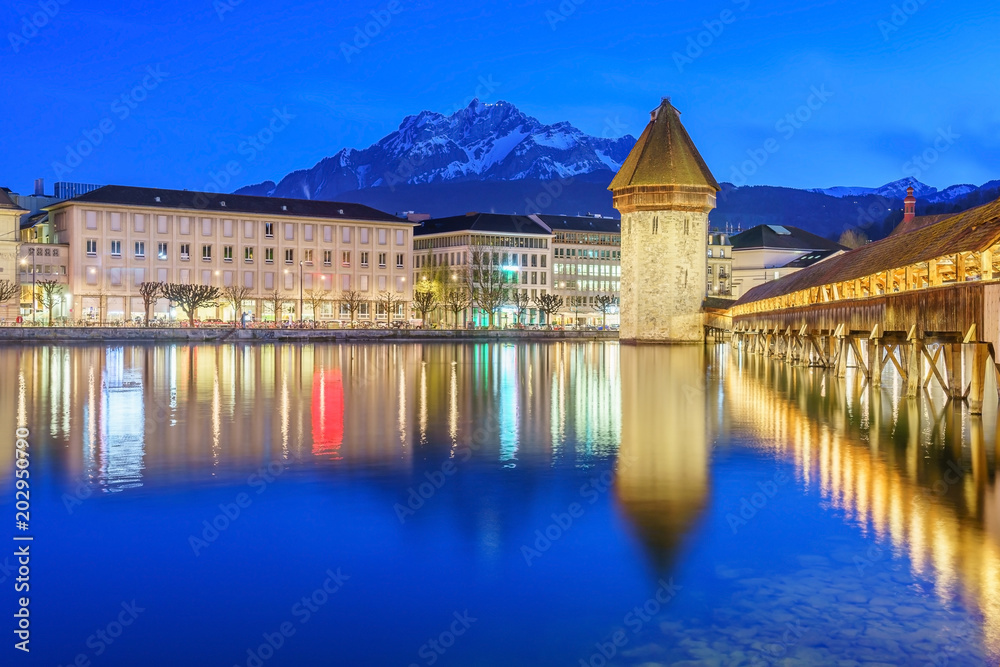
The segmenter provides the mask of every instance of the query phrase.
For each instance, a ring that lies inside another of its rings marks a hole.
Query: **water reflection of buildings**
[[[706,505],[709,486],[709,449],[706,431],[707,394],[718,394],[711,375],[709,381],[712,385],[706,393],[705,352],[701,346],[628,346],[621,349],[621,389],[622,427],[620,451],[616,472],[616,491],[619,502],[636,527],[656,566],[664,567]]]
[[[24,422],[49,445],[53,463],[71,480],[83,479],[111,490],[126,489],[158,478],[166,480],[215,471],[245,472],[277,459],[410,472],[414,459],[446,456],[458,446],[473,445],[480,457],[510,466],[526,458],[543,461],[614,456],[620,432],[617,347],[602,345],[345,344],[341,345],[163,345],[157,346],[45,347],[0,350],[0,374],[21,383],[17,400],[0,403],[0,425]]]
[[[995,413],[971,419],[959,404],[947,404],[943,396],[929,396],[916,401],[903,398],[898,378],[888,380],[885,392],[871,392],[854,377],[841,381],[822,371],[791,367],[748,355],[737,361],[741,372],[726,375],[725,393],[731,421],[754,426],[763,436],[775,455],[793,457],[800,484],[818,488],[823,497],[877,541],[908,557],[916,573],[934,580],[937,594],[944,598],[959,594],[971,600],[983,613],[986,643],[992,652],[1000,651],[1000,500],[994,479],[997,441]]]

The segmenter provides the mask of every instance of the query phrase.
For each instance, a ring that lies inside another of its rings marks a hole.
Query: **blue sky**
[[[305,168],[345,147],[365,147],[395,129],[404,116],[428,109],[449,114],[478,94],[485,101],[507,100],[545,123],[567,120],[588,133],[605,136],[638,135],[662,95],[669,95],[718,180],[799,187],[878,185],[910,175],[936,187],[1000,179],[1000,10],[995,2],[723,0],[699,2],[605,2],[598,0],[521,0],[492,4],[415,0],[292,3],[263,0],[178,0],[168,3],[7,0],[0,9],[0,68],[5,96],[0,147],[0,185],[28,192],[34,179],[113,183],[199,189],[216,182],[231,189]],[[95,144],[87,156],[72,157],[71,146]]]

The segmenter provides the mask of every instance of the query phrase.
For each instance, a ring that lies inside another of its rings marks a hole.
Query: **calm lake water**
[[[853,373],[843,382],[821,372],[738,355],[727,347],[620,347],[615,343],[193,346],[189,345],[0,348],[1,515],[14,536],[14,432],[19,425],[31,430],[31,655],[13,650],[13,541],[0,551],[4,612],[2,664],[238,666],[306,665],[580,666],[882,664],[995,665],[1000,657],[1000,500],[996,483],[996,408],[992,401],[980,420],[934,393],[918,401],[903,400],[897,377],[872,394]]]

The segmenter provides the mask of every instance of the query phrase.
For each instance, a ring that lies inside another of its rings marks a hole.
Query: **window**
[[[342,266],[346,267],[350,267],[351,255],[350,251],[342,251]]]
[[[295,224],[291,223],[285,223],[285,240],[295,240]]]
[[[186,261],[190,259],[190,244],[180,244],[180,258],[182,261]]]
[[[134,244],[134,255],[136,259],[145,259],[145,245],[144,241],[136,241]]]
[[[541,255],[540,264],[541,268],[546,268],[547,264],[547,256],[545,255]]]
[[[342,242],[346,244],[347,243],[351,243],[351,227],[344,226],[342,229]]]
[[[323,250],[323,264],[326,266],[332,266],[332,251],[328,250]]]
[[[369,253],[366,251],[360,253],[360,262],[362,268],[367,268],[369,264]]]
[[[145,233],[145,215],[141,214],[134,214],[134,231],[137,233]]]
[[[203,261],[210,261],[212,258],[212,246],[207,244],[202,246],[202,257]]]
[[[547,284],[547,275],[545,272],[541,272],[540,275],[540,284],[545,285]]]
[[[304,240],[308,242],[313,241],[313,234],[314,226],[311,224],[306,224],[303,226],[304,236]]]
[[[121,257],[121,240],[111,240],[111,257]]]
[[[387,241],[387,229],[377,229],[378,237],[378,245],[386,245]]]
[[[190,235],[190,217],[179,217],[179,233],[182,235]]]
[[[306,264],[311,265],[313,264],[314,256],[314,252],[311,248],[303,251],[303,259]]]
[[[708,266],[707,272],[709,276],[713,275],[713,268],[712,266]]]
[[[537,267],[538,265],[538,256],[532,253],[531,258],[531,267]]]
[[[244,259],[245,263],[253,263],[254,257],[254,247],[246,247],[244,250]]]
[[[223,219],[223,237],[233,237],[233,220],[229,219]]]
[[[386,259],[387,253],[382,252],[378,254],[378,262],[379,268],[386,268]]]
[[[652,233],[654,234],[658,233],[658,217],[654,216],[653,218],[652,225]]]
[[[404,268],[404,254],[399,252],[396,256],[396,268]]]
[[[713,255],[713,251],[712,249],[708,249],[708,257],[711,258],[715,255]]]
[[[359,236],[360,236],[359,240],[361,244],[369,244],[370,230],[369,228],[359,228]]]
[[[269,264],[274,262],[274,248],[265,248],[265,262]]]
[[[233,258],[233,246],[229,245],[223,246],[223,262],[232,262]]]
[[[202,236],[208,237],[212,235],[212,219],[208,218],[201,218],[202,226]]]
[[[264,233],[266,238],[274,238],[274,232],[273,228],[275,224],[269,222],[264,224]]]
[[[405,234],[403,230],[396,230],[396,246],[400,246],[404,245],[405,238]]]
[[[294,263],[294,249],[285,249],[285,263],[290,264]]]
[[[88,211],[85,213],[86,221],[86,229],[97,229],[98,224],[97,215],[97,211]]]
[[[87,239],[86,244],[86,256],[97,256],[97,239]]]
[[[168,257],[168,244],[165,242],[159,242],[158,247],[157,258],[160,260],[166,260]]]

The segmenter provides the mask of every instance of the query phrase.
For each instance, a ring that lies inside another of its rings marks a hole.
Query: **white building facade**
[[[72,318],[111,321],[128,320],[143,316],[144,306],[137,287],[144,282],[203,284],[218,287],[245,286],[251,293],[242,310],[255,319],[298,319],[337,320],[341,312],[335,305],[343,292],[356,290],[376,301],[380,292],[393,291],[404,303],[411,299],[409,268],[411,263],[413,223],[358,204],[217,194],[118,186],[106,186],[48,207],[55,243],[68,245],[68,288]],[[241,315],[222,302],[216,307],[201,309],[196,316],[206,319],[238,320]],[[184,319],[162,298],[152,308],[155,318]],[[265,305],[275,293],[281,298],[281,313],[267,312]],[[317,309],[309,305],[314,294],[324,295]],[[393,316],[402,319],[402,310]]]

